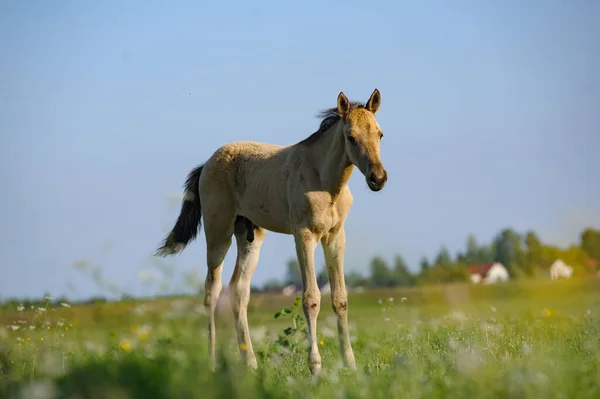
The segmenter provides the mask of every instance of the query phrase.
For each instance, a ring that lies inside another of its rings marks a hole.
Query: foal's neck
[[[323,136],[319,148],[320,153],[319,155],[321,162],[319,168],[319,173],[324,190],[329,192],[332,196],[335,201],[346,185],[350,177],[354,167],[346,153],[345,144],[345,139],[342,133],[342,121],[337,121]]]

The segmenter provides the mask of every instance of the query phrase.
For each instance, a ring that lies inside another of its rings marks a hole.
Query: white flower
[[[401,300],[401,302],[403,302],[407,301],[407,298],[406,297],[402,297]]]
[[[22,311],[26,308],[21,304],[22,305],[17,306],[17,311],[21,312]]]
[[[64,303],[61,303],[61,306],[66,308],[70,308],[71,307],[70,304],[66,303],[62,302]]]
[[[19,330],[20,326],[16,325],[13,325],[9,326],[13,331]]]

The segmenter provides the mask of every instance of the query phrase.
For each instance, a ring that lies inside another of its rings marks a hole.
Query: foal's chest
[[[309,205],[310,225],[314,232],[320,234],[325,234],[338,227],[343,222],[347,215],[349,206],[345,205],[347,201],[340,202],[340,197],[334,202],[329,194],[322,194],[311,198],[309,196]]]

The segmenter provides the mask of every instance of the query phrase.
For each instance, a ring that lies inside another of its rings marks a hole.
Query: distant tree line
[[[520,234],[509,227],[499,232],[489,244],[480,244],[474,235],[470,234],[466,240],[466,246],[464,250],[452,255],[446,247],[442,246],[433,258],[422,257],[417,268],[411,271],[401,254],[396,254],[390,262],[380,256],[375,256],[370,260],[368,275],[355,271],[346,271],[345,277],[347,288],[365,287],[391,287],[464,282],[469,280],[468,266],[485,263],[500,262],[508,269],[511,279],[534,278],[548,271],[549,266],[559,258],[574,268],[574,275],[591,274],[600,270],[600,229],[585,228],[580,234],[578,244],[563,248],[543,242],[533,230]],[[301,278],[299,266],[296,259],[290,259],[287,263],[286,273],[283,280],[275,279],[268,280],[261,288],[253,287],[254,291],[278,291],[291,284],[301,288]],[[33,307],[58,306],[67,303],[67,298],[51,298],[47,295],[37,299],[16,298],[6,298],[0,306],[17,309],[22,307],[26,309]],[[108,300],[103,297],[88,298],[70,304],[102,304]],[[320,286],[326,285],[328,278],[326,268],[322,267],[318,272],[317,279]],[[123,295],[120,300],[136,300],[134,298]],[[166,297],[180,296],[175,294]]]
[[[480,244],[473,234],[468,235],[465,249],[453,255],[444,245],[433,258],[422,257],[417,268],[413,273],[401,255],[396,254],[391,263],[380,256],[374,256],[370,262],[368,276],[356,271],[346,272],[346,285],[351,288],[360,287],[385,287],[412,286],[422,284],[439,284],[469,281],[469,265],[498,262],[504,265],[513,279],[534,278],[546,272],[554,260],[561,259],[574,268],[574,275],[588,274],[596,272],[600,263],[600,229],[586,228],[580,233],[578,244],[563,248],[543,242],[533,230],[521,234],[512,229],[508,228],[500,231],[489,244]],[[283,280],[271,279],[263,285],[262,290],[267,291],[279,290],[288,285],[301,286],[300,270],[296,259],[290,259],[287,264],[286,274]],[[318,273],[317,279],[320,286],[324,285],[328,280],[326,268],[322,267]]]

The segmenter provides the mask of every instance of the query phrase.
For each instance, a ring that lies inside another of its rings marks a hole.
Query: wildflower
[[[17,325],[10,325],[12,326],[8,326],[14,331],[15,331],[19,329],[21,327]]]
[[[42,313],[46,311],[46,308],[40,307],[37,308],[38,312]]]
[[[130,342],[128,340],[124,339],[122,339],[119,344],[119,347],[123,350],[127,352],[129,352],[132,350],[132,346]]]
[[[407,301],[407,298],[406,297],[402,297],[401,300],[401,302],[403,302]]]
[[[543,309],[543,316],[546,317],[550,317],[552,314],[551,310],[547,308]]]
[[[41,341],[43,342],[44,341],[44,337],[41,337],[40,340]]]
[[[245,343],[241,343],[239,346],[241,351],[247,351],[247,345]]]
[[[53,300],[54,298],[50,296],[46,296],[45,299],[49,301]]]
[[[62,302],[64,303],[61,303],[61,306],[66,308],[70,308],[71,307],[70,304],[66,303]]]
[[[497,310],[494,306],[491,306],[491,311],[495,313]]]
[[[22,344],[20,343],[18,343],[18,347],[22,347]]]
[[[36,327],[34,325],[30,325],[29,328],[29,330],[33,331],[33,329],[34,331]]]
[[[394,298],[393,297],[389,297],[388,300],[390,302],[394,302]]]
[[[148,339],[150,331],[150,327],[145,325],[139,328],[138,328],[136,332],[140,340],[144,341],[144,340]]]
[[[320,345],[324,345],[325,341],[324,343],[324,340],[321,340],[319,343]]]
[[[22,304],[18,306],[17,307],[17,311],[22,312],[25,308]]]

